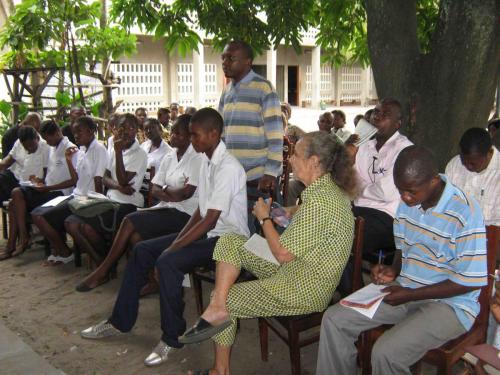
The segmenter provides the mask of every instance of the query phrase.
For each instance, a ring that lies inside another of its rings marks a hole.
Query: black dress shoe
[[[178,341],[183,344],[190,344],[200,342],[208,339],[221,332],[225,329],[231,324],[231,320],[229,318],[225,321],[215,326],[200,317],[193,327],[186,331],[183,335],[178,338]]]

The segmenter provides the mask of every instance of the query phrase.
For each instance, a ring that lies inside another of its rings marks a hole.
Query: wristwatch
[[[259,220],[260,227],[261,226],[263,226],[264,222],[268,220],[272,220],[272,218],[268,216],[269,217],[266,217],[261,220]]]

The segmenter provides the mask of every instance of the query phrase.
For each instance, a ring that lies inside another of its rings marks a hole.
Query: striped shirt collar
[[[447,204],[454,194],[458,193],[456,187],[450,182],[449,182],[447,177],[443,174],[439,174],[440,178],[445,182],[445,187],[438,202],[436,206],[432,207],[425,211],[420,204],[416,207],[420,210],[425,212],[429,212],[444,213],[446,208]]]
[[[240,81],[235,84],[232,82],[231,81],[232,87],[236,88],[240,86],[242,84],[246,84],[252,81],[253,79],[256,75],[256,73],[251,69]]]

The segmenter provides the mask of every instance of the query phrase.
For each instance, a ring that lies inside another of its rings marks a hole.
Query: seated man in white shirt
[[[460,154],[451,159],[446,168],[445,173],[452,183],[477,200],[482,210],[486,225],[500,225],[500,156],[498,150],[492,144],[492,139],[486,130],[481,128],[471,128],[466,130],[460,140],[459,144]]]
[[[126,215],[144,205],[144,198],[139,190],[146,170],[147,160],[146,152],[141,148],[136,138],[138,127],[137,118],[131,114],[120,115],[117,125],[114,143],[114,152],[109,162],[102,182],[107,189],[106,196],[113,201],[119,203],[119,207],[107,211],[93,217],[80,217],[74,214],[65,219],[65,227],[67,231],[73,238],[78,247],[89,254],[96,263],[100,264],[107,249],[106,245],[112,237],[116,225],[121,222]]]
[[[59,125],[52,120],[47,120],[42,123],[40,131],[42,136],[50,147],[48,158],[47,172],[44,178],[35,180],[32,185],[15,188],[12,192],[11,196],[12,198],[9,204],[9,230],[8,249],[14,248],[17,240],[19,241],[15,251],[11,253],[11,256],[17,256],[24,252],[31,242],[26,222],[26,214],[30,212],[37,207],[45,203],[58,196],[70,194],[77,180],[76,177],[71,177],[66,163],[65,154],[66,150],[76,146],[63,136]],[[73,155],[72,161],[74,166],[76,165],[76,155]]]
[[[75,147],[67,150],[65,154],[66,158],[66,163],[70,173],[71,178],[77,178],[76,188],[72,191],[74,196],[86,196],[92,192],[103,193],[102,178],[106,169],[108,157],[106,148],[97,141],[95,134],[97,127],[96,123],[89,117],[84,116],[78,118],[73,125],[73,133],[75,137],[76,143],[80,146],[80,150]],[[39,206],[31,212],[34,224],[39,228],[41,232],[49,241],[54,252],[49,256],[45,264],[48,265],[54,265],[71,262],[74,258],[72,252],[67,245],[65,233],[64,222],[67,217],[72,214],[67,203],[72,199],[70,195],[67,199],[54,206],[47,207]],[[73,154],[77,154],[77,158],[76,169],[72,162]]]
[[[393,179],[393,169],[396,158],[402,150],[413,143],[398,131],[401,126],[401,105],[397,100],[387,98],[381,100],[375,108],[371,117],[372,123],[378,130],[374,138],[363,144],[358,148],[351,144],[348,146],[354,149],[355,155],[355,166],[358,176],[358,180],[361,188],[358,196],[354,201],[353,212],[355,216],[362,216],[365,220],[365,224],[363,248],[363,255],[378,254],[381,249],[394,249],[393,228],[393,219],[397,208],[400,202],[400,196]],[[348,264],[341,283],[341,290],[350,290],[350,285],[352,265]]]
[[[179,233],[186,224],[198,206],[198,195],[196,191],[201,163],[201,155],[196,152],[190,143],[189,124],[191,116],[187,115],[180,115],[177,119],[171,129],[171,143],[174,148],[164,157],[160,167],[153,179],[153,195],[161,201],[150,209],[141,210],[125,216],[115,237],[110,250],[103,262],[75,288],[79,292],[87,292],[109,280],[108,273],[127,249],[132,249],[138,242],[155,238],[172,233]]]
[[[351,133],[346,129],[345,128],[346,120],[346,116],[344,112],[340,110],[334,110],[331,112],[333,116],[333,132],[342,142],[346,142],[346,140],[350,137]]]
[[[138,243],[129,259],[119,294],[110,318],[81,332],[82,338],[99,339],[131,330],[137,320],[140,290],[147,283],[149,270],[155,267],[160,287],[160,302],[161,324],[163,334],[160,342],[144,362],[148,366],[159,365],[167,360],[169,354],[173,349],[182,347],[177,338],[185,331],[186,323],[183,317],[184,307],[182,285],[184,274],[192,271],[194,267],[205,265],[212,260],[213,251],[220,235],[234,232],[248,237],[246,179],[245,171],[239,162],[227,150],[224,143],[220,138],[223,128],[223,119],[215,109],[203,108],[193,116],[190,125],[191,141],[195,151],[203,153],[198,186],[199,206],[180,233]]]

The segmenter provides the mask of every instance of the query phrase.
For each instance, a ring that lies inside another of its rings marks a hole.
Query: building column
[[[362,68],[361,79],[361,93],[360,102],[361,106],[365,106],[367,104],[370,90],[370,67],[368,66],[369,67]]]
[[[311,108],[319,108],[321,99],[320,93],[321,69],[321,62],[320,58],[321,56],[320,47],[315,47],[312,51],[311,59],[312,71],[312,85]]]
[[[267,80],[269,80],[274,88],[276,89],[276,75],[277,55],[277,51],[273,49],[274,50],[268,50],[266,53],[266,60],[267,70],[266,68],[267,74]]]
[[[204,55],[204,46],[200,43],[198,46],[198,51],[193,51],[193,105],[197,108],[202,108],[205,104],[205,78]]]
[[[342,66],[340,66],[335,68],[335,95],[336,105],[339,106],[341,105],[340,100],[341,102],[342,88]]]

